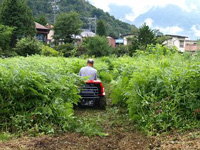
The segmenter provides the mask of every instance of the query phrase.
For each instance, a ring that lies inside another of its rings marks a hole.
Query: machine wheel
[[[106,101],[106,97],[100,97],[99,102],[99,107],[98,105],[99,109],[105,110],[107,105]]]

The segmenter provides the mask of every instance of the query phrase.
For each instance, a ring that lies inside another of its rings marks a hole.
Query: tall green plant
[[[11,46],[14,47],[17,42],[17,39],[20,39],[24,37],[29,36],[33,37],[34,36],[36,32],[34,20],[32,12],[28,6],[27,5],[27,1],[25,0],[4,0],[2,3],[0,11],[0,23],[7,26],[14,27],[14,30],[12,35]]]
[[[137,123],[139,128],[150,134],[154,134],[162,132],[166,132],[178,129],[181,130],[198,128],[200,124],[200,113],[199,108],[200,104],[199,97],[200,90],[199,86],[200,79],[199,72],[200,72],[198,56],[194,56],[186,54],[182,55],[176,53],[176,49],[172,50],[159,45],[155,46],[149,46],[146,52],[138,54],[128,62],[121,60],[121,64],[127,64],[123,66],[123,73],[121,73],[122,68],[118,64],[114,63],[115,73],[118,74],[118,79],[114,82],[112,98],[114,98],[113,102],[128,109],[129,111],[130,118]],[[131,70],[130,68],[134,66]]]

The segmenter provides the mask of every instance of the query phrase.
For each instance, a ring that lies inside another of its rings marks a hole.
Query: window
[[[180,48],[184,48],[184,40],[180,40]]]
[[[36,36],[39,41],[43,41],[44,42],[45,41],[44,34],[37,34],[37,36]]]

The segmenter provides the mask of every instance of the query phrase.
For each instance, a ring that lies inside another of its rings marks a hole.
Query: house
[[[113,47],[114,49],[116,46],[116,40],[112,37],[108,36],[107,39],[109,43],[109,45]]]
[[[50,44],[54,42],[53,35],[54,37],[54,34],[53,25],[49,24],[48,23],[46,27],[50,29],[48,30],[50,30],[48,35],[47,36],[47,44]]]
[[[89,37],[93,37],[97,35],[96,34],[90,30],[88,29],[82,29],[81,35],[79,35],[83,38]]]
[[[72,37],[76,42],[81,43],[79,42],[83,41],[83,39],[88,37],[92,37],[96,36],[96,34],[90,30],[88,29],[82,29],[82,33],[81,31],[80,35],[73,35]]]
[[[123,45],[124,45],[124,41],[123,38],[120,38],[115,40],[116,46]]]
[[[198,41],[194,40],[186,40],[186,44],[185,51],[188,52],[195,52],[199,50],[200,50],[200,44],[199,46]]]
[[[47,43],[47,39],[50,29],[36,22],[35,23],[36,29],[37,31],[36,38],[40,41]]]
[[[164,45],[171,48],[171,47],[176,46],[180,52],[185,52],[186,43],[186,39],[189,38],[185,36],[173,35],[164,35],[170,37],[162,44]]]
[[[123,36],[122,34],[123,40],[123,44],[126,45],[130,45],[131,44],[129,39],[132,38],[137,37],[139,35],[137,34],[124,34]]]

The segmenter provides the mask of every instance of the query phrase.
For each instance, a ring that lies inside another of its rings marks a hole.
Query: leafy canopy
[[[35,21],[40,24],[44,26],[48,25],[46,24],[48,23],[46,18],[45,15],[41,15],[41,16],[35,18]]]
[[[88,55],[93,56],[93,55],[97,57],[105,56],[109,56],[107,55],[111,54],[112,50],[111,45],[110,47],[108,41],[106,37],[94,36],[96,37],[90,37],[86,38],[83,42],[84,45],[88,51]]]
[[[146,48],[147,46],[147,45],[151,44],[155,44],[155,42],[156,38],[154,33],[153,30],[151,30],[149,26],[145,24],[141,26],[139,30],[138,41],[141,45],[142,47]]]
[[[107,36],[106,27],[105,22],[103,20],[99,20],[97,23],[97,35],[102,36]]]
[[[34,36],[36,32],[34,20],[32,13],[32,12],[28,6],[26,0],[4,0],[1,7],[0,14],[0,23],[11,27],[15,27],[12,37],[12,42],[11,46],[14,47],[16,43],[17,39],[19,39],[26,36],[30,36],[32,37]]]
[[[80,34],[82,25],[82,21],[80,20],[79,15],[75,12],[74,12],[67,13],[62,13],[57,16],[56,22],[54,27],[54,31],[55,31],[54,37],[57,41],[62,40],[65,44],[68,43],[72,43],[73,41],[73,36],[76,35]]]
[[[0,24],[0,49],[4,50],[8,50],[9,48],[9,44],[11,41],[12,31],[13,33],[14,28],[3,25]]]

